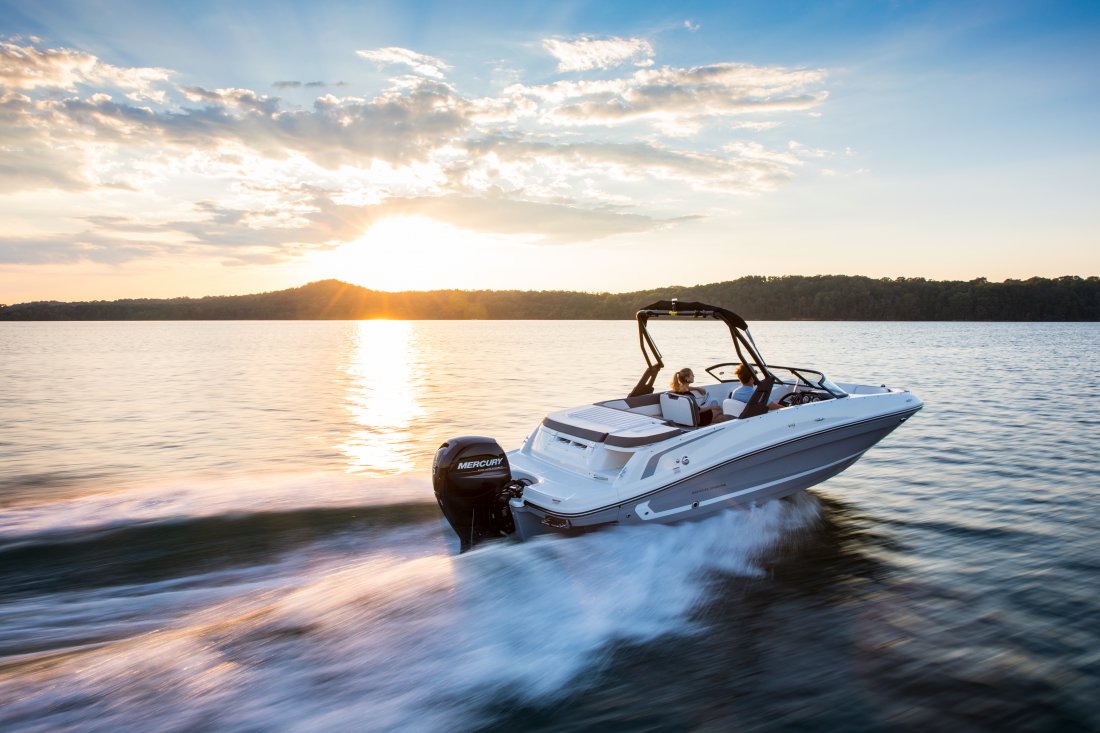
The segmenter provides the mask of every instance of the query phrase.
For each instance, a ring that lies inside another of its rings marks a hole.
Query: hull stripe
[[[698,502],[698,506],[706,506],[725,501],[744,494],[765,489],[786,482],[795,480],[836,466],[859,458],[865,451],[859,451],[841,459],[794,474],[723,495]],[[653,511],[649,509],[649,500],[635,506],[635,512],[639,519],[650,521],[675,514],[690,510],[694,507],[690,504],[662,511]]]

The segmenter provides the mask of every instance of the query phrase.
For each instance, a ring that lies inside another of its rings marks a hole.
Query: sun
[[[308,267],[319,278],[334,278],[373,289],[391,291],[486,287],[492,267],[483,267],[485,263],[500,259],[502,242],[497,238],[476,233],[422,216],[403,216],[383,219],[374,224],[360,238],[346,243],[333,250],[312,255]]]

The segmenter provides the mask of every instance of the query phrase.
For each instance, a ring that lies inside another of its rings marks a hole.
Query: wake
[[[281,564],[242,569],[238,578],[168,590],[190,609],[154,629],[143,628],[140,612],[131,621],[137,633],[95,646],[74,649],[47,664],[28,654],[0,666],[0,699],[18,701],[0,710],[0,729],[111,730],[122,728],[263,730],[457,730],[483,725],[493,702],[508,699],[546,705],[570,693],[605,664],[614,645],[698,632],[692,613],[707,601],[713,573],[760,576],[760,561],[787,534],[805,529],[819,517],[816,499],[801,494],[792,501],[776,501],[748,511],[727,512],[695,524],[617,528],[575,538],[541,537],[527,543],[497,542],[462,555],[437,521],[424,519],[381,525],[358,543],[320,541],[286,554]],[[120,604],[119,596],[102,597],[102,591],[84,601]],[[152,584],[142,602],[164,602]]]

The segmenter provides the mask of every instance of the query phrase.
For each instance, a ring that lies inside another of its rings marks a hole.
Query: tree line
[[[816,276],[744,277],[736,280],[695,286],[671,286],[627,293],[592,293],[568,291],[460,290],[389,292],[372,290],[335,280],[326,280],[287,290],[248,295],[79,302],[36,302],[0,306],[0,320],[264,320],[393,318],[398,319],[631,319],[637,309],[655,301],[676,297],[683,301],[700,301],[733,310],[747,320],[1064,321],[1100,321],[1100,278],[1071,276],[990,282],[983,278],[967,281],[938,281],[921,278],[874,279],[860,276]]]

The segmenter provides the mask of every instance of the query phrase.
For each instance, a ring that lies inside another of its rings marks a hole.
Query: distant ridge
[[[79,302],[37,302],[0,306],[0,320],[15,321],[62,320],[308,320],[389,318],[398,319],[631,319],[638,308],[655,300],[673,297],[722,305],[750,320],[963,320],[994,321],[1100,321],[1100,278],[1068,276],[1054,279],[1035,278],[994,283],[981,278],[969,281],[933,281],[920,278],[875,279],[859,276],[825,275],[821,276],[744,277],[737,280],[696,286],[672,286],[628,293],[589,293],[565,291],[434,290],[390,293],[372,290],[335,280],[323,280],[292,289],[250,295]]]

